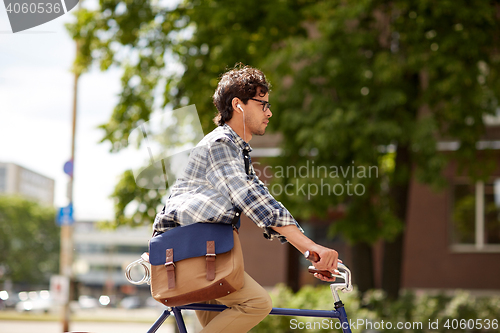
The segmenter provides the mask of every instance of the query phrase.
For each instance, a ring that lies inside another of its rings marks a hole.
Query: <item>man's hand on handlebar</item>
[[[335,281],[335,277],[330,277],[331,273],[338,274],[337,267],[338,259],[338,255],[337,251],[325,247],[317,244],[306,236],[303,233],[296,225],[288,225],[281,227],[271,227],[276,231],[287,238],[288,242],[298,249],[301,253],[305,253],[307,251],[314,252],[319,255],[319,259],[309,259],[314,262],[315,270],[324,271],[328,276],[323,276],[320,274],[314,274],[314,276],[321,280],[329,282]]]
[[[318,245],[316,245],[308,250],[311,252],[315,252],[319,257],[319,261],[315,261],[311,258],[310,260],[312,261],[314,266],[317,270],[330,272],[334,274],[338,274],[337,266],[338,262],[343,262],[338,259],[338,255],[337,251]],[[335,281],[335,277],[329,277],[323,274],[318,273],[314,273],[314,276],[319,279],[326,282],[331,282]]]

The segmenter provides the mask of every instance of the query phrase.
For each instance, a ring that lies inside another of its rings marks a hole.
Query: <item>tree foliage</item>
[[[129,133],[139,122],[148,120],[155,106],[196,104],[205,132],[214,127],[211,120],[215,110],[210,98],[217,84],[217,77],[228,67],[239,62],[263,68],[273,84],[271,98],[274,105],[270,128],[284,133],[283,159],[274,163],[299,167],[312,160],[319,166],[378,166],[378,177],[343,177],[325,180],[332,186],[348,182],[364,184],[365,195],[317,196],[308,201],[300,194],[280,197],[285,203],[300,204],[301,209],[293,213],[299,217],[323,214],[335,204],[346,202],[346,218],[335,227],[351,240],[371,243],[380,238],[393,238],[402,228],[401,217],[391,189],[408,182],[413,170],[420,180],[435,184],[442,183],[441,172],[446,157],[436,151],[438,139],[460,140],[460,149],[451,157],[460,159],[473,172],[471,161],[476,155],[476,143],[484,132],[484,115],[496,111],[499,90],[498,61],[499,4],[495,1],[388,1],[366,0],[353,2],[325,1],[276,0],[249,4],[243,2],[224,0],[183,1],[176,5],[166,6],[145,0],[102,0],[97,10],[80,10],[76,23],[68,26],[70,33],[82,46],[74,69],[84,71],[95,61],[104,71],[111,66],[122,66],[123,73],[120,99],[108,123],[101,126],[105,134],[103,139],[113,143],[113,151],[125,147]],[[135,219],[152,221],[143,205],[151,208],[152,202],[137,190],[123,191],[132,186],[130,175],[124,175],[114,195],[118,200],[117,219],[123,221],[124,208],[133,200],[143,204]],[[321,180],[310,178],[299,182],[313,183]],[[392,159],[392,168],[385,167],[383,162]],[[293,180],[286,177],[278,180],[286,183]]]
[[[332,225],[332,233],[342,233],[350,243],[371,244],[380,239],[387,239],[384,255],[401,254],[402,238],[412,177],[435,186],[444,185],[443,169],[448,159],[458,160],[463,171],[474,178],[486,177],[495,165],[489,160],[475,163],[478,158],[477,143],[486,131],[485,117],[497,113],[500,90],[500,50],[500,1],[369,0],[347,1],[272,0],[250,4],[233,0],[186,0],[172,5],[146,0],[101,0],[99,9],[78,11],[76,22],[68,26],[71,35],[81,45],[74,71],[83,72],[96,62],[103,70],[120,65],[123,69],[121,97],[108,123],[102,125],[105,139],[113,144],[113,152],[126,147],[130,132],[143,121],[147,121],[155,109],[195,104],[206,133],[215,126],[210,122],[216,111],[210,100],[220,74],[238,62],[262,68],[273,84],[270,96],[274,111],[269,128],[283,134],[282,155],[272,162],[275,166],[340,168],[355,167],[356,173],[346,172],[338,176],[312,174],[306,177],[289,174],[273,179],[277,184],[292,190],[278,196],[296,217],[325,216],[332,208],[344,210],[343,218]],[[122,178],[113,195],[117,201],[116,220],[122,223],[151,223],[159,200],[148,191],[137,189],[129,171]],[[459,149],[444,155],[438,149],[438,141],[459,141]],[[384,259],[384,265],[398,271],[401,255]],[[388,294],[397,296],[399,273],[393,271],[395,279],[385,284],[394,287]],[[377,176],[359,176],[359,168],[377,167]],[[132,218],[125,217],[125,208],[134,201],[139,208]],[[312,184],[329,191],[328,195],[311,195]],[[358,185],[358,194],[350,195],[347,188]],[[382,275],[392,275],[384,267]],[[307,185],[308,191],[299,190]]]
[[[220,74],[227,68],[239,62],[256,66],[285,39],[292,35],[305,35],[305,31],[297,22],[303,21],[301,8],[308,2],[274,0],[252,4],[236,1],[186,1],[170,6],[162,6],[147,0],[122,1],[116,0],[103,0],[97,10],[80,9],[77,13],[77,21],[67,26],[71,35],[81,46],[73,69],[80,74],[89,70],[94,62],[104,71],[114,65],[123,68],[122,87],[118,102],[109,121],[101,126],[104,132],[103,141],[107,140],[112,143],[112,151],[119,151],[127,146],[130,132],[142,122],[149,120],[155,106],[163,109],[168,103],[175,108],[194,103],[198,111],[203,129],[207,132],[215,127],[211,120],[216,113],[210,98],[217,85]],[[145,195],[149,192],[135,189],[131,171],[123,175],[113,196],[116,200],[116,222],[132,224],[150,223],[154,215],[149,208],[157,206]],[[132,218],[125,216],[125,208],[132,202],[143,209],[137,210]]]
[[[42,206],[35,202],[20,197],[0,196],[0,266],[4,267],[5,273],[0,280],[10,279],[15,283],[34,283],[47,282],[50,276],[58,273],[60,242],[60,229],[55,222],[55,212],[53,208]]]
[[[437,151],[437,140],[458,140],[461,144],[459,149],[450,157],[460,159],[473,176],[481,176],[474,167],[473,158],[477,155],[476,144],[485,132],[484,117],[488,114],[494,114],[498,106],[500,57],[494,42],[500,26],[499,5],[488,1],[471,3],[464,1],[359,1],[355,2],[323,1],[306,9],[310,16],[308,37],[294,37],[285,41],[285,46],[269,57],[265,67],[284,82],[272,97],[278,100],[278,110],[284,110],[276,114],[280,130],[285,134],[285,158],[295,162],[301,159],[301,152],[316,151],[313,158],[317,164],[332,165],[379,165],[382,177],[375,179],[357,179],[367,185],[367,197],[352,196],[344,222],[335,226],[353,241],[365,241],[372,242],[380,237],[393,236],[398,227],[393,218],[404,219],[394,205],[400,205],[391,194],[390,190],[408,182],[413,173],[421,181],[433,184],[442,184],[441,171],[445,163],[445,156]],[[395,164],[392,170],[385,169],[381,163],[390,146],[396,149]],[[481,171],[486,174],[491,170],[482,165]],[[404,156],[404,163],[398,163],[398,157]]]

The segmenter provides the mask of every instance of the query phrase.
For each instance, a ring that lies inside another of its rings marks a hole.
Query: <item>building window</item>
[[[474,184],[455,184],[453,190],[452,219],[452,249],[461,252],[500,252],[500,178],[485,182],[479,181]]]
[[[2,192],[6,192],[6,168],[2,167],[0,167],[0,193]]]

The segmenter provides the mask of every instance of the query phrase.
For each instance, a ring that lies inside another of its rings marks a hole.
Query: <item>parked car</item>
[[[15,308],[16,305],[20,300],[17,293],[7,292],[6,290],[2,290],[1,292],[0,290],[0,309],[7,308]]]
[[[15,307],[18,312],[42,312],[47,313],[51,310],[52,302],[49,291],[45,290],[40,291],[20,292],[18,295],[20,300]]]

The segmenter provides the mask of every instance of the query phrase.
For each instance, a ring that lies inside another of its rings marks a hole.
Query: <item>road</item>
[[[92,311],[80,311],[73,314],[74,318],[70,324],[70,332],[87,333],[146,333],[164,309],[135,309],[131,310],[115,309],[97,309]],[[61,323],[56,315],[51,314],[46,317],[36,317],[31,314],[19,314],[12,311],[10,315],[4,311],[0,311],[0,333],[63,333]],[[198,332],[201,328],[193,311],[183,311],[183,316],[187,326],[188,332]],[[174,324],[175,320],[172,315],[164,323],[157,332],[160,333],[174,333]]]
[[[152,324],[138,323],[111,323],[107,322],[103,323],[87,322],[75,322],[70,325],[71,332],[114,333],[146,333]],[[62,324],[58,322],[44,321],[20,321],[0,320],[0,332],[5,333],[62,333]],[[157,332],[160,333],[174,333],[173,325],[164,323]]]

